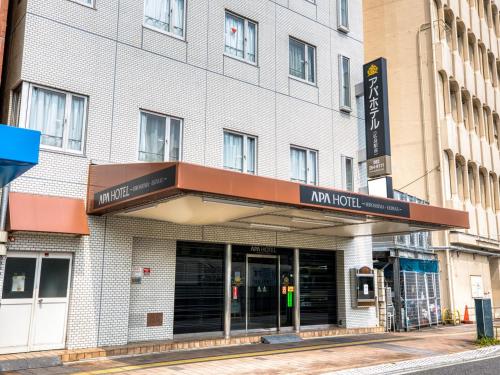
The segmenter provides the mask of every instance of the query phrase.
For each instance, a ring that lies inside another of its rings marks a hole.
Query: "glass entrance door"
[[[278,303],[279,299],[278,288],[278,257],[269,255],[247,255],[247,330],[258,329],[276,329],[278,325],[279,306]]]

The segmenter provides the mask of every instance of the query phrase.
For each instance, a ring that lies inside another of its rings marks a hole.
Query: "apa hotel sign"
[[[364,83],[365,123],[366,139],[367,163],[368,177],[371,178],[391,174],[390,142],[389,119],[388,97],[387,76],[387,63],[384,58],[380,58],[364,65],[363,71]]]

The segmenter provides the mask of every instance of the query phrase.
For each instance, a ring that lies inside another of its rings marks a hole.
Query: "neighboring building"
[[[442,306],[449,309],[458,309],[462,316],[467,305],[473,318],[473,297],[492,297],[499,317],[500,295],[499,269],[500,265],[500,208],[499,193],[500,159],[499,148],[500,104],[499,1],[481,0],[431,0],[427,1],[401,0],[366,0],[364,4],[365,60],[369,61],[380,56],[388,59],[392,154],[394,187],[429,202],[434,205],[468,211],[470,216],[470,229],[444,232],[434,235],[432,243],[439,256],[441,275]]]
[[[221,337],[270,331],[326,330],[331,327],[378,330],[372,273],[372,234],[467,226],[467,216],[462,212],[365,196],[354,192],[367,183],[364,170],[357,167],[364,126],[362,101],[354,96],[353,84],[361,81],[363,56],[361,0],[339,1],[108,0],[24,0],[12,2],[12,26],[3,118],[12,125],[42,131],[40,164],[11,184],[9,215],[11,237],[7,257],[0,258],[0,352],[93,347],[203,335]]]

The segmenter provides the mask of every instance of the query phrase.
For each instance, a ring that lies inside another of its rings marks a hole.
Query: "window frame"
[[[288,57],[289,61],[288,68],[288,72],[289,78],[297,80],[308,84],[313,86],[317,86],[317,48],[313,45],[294,37],[289,36],[288,45]],[[299,77],[294,75],[290,72],[290,42],[292,39],[296,42],[304,45],[304,55],[305,59],[304,64],[304,78]],[[314,72],[313,81],[309,81],[309,72],[308,67],[310,63],[309,60],[308,47],[313,49],[314,55],[313,53],[314,59],[313,64],[314,68]]]
[[[65,95],[64,121],[62,142],[63,146],[61,147],[46,145],[40,142],[40,149],[43,149],[77,155],[85,155],[86,147],[88,120],[89,100],[88,96],[46,86],[33,83],[26,83],[28,84],[27,88],[28,92],[26,112],[26,117],[23,123],[19,122],[19,127],[30,129],[29,125],[31,117],[31,109],[33,89],[36,88],[51,91]],[[84,112],[82,130],[82,137],[81,142],[82,146],[80,150],[73,150],[68,147],[69,127],[69,122],[71,114],[71,105],[73,96],[84,99],[84,104],[85,108]],[[19,120],[23,116],[19,115]]]
[[[290,145],[290,180],[293,182],[309,185],[315,186],[319,186],[319,154],[318,150],[308,148],[295,145]],[[292,149],[301,151],[305,151],[306,155],[306,181],[299,180],[292,177],[292,169],[293,171],[292,164],[291,153]],[[310,172],[309,159],[310,153],[315,153],[316,165],[315,176],[314,174],[315,183],[311,183],[311,176]]]
[[[355,182],[354,173],[354,159],[355,158],[344,155],[342,155],[342,185],[343,189],[347,191],[353,192],[355,191],[354,180]],[[351,189],[348,188],[347,173],[347,161],[350,161],[351,165]]]
[[[352,108],[352,97],[351,99],[352,94],[351,85],[350,58],[346,56],[339,54],[339,87],[340,91],[339,96],[340,106],[340,110],[347,112],[351,112]],[[345,97],[344,88],[345,83],[344,80],[344,64],[343,64],[346,59],[348,63],[348,86],[347,84],[349,94],[347,98]],[[348,105],[346,105],[345,100],[348,99]]]
[[[86,7],[88,8],[95,9],[97,8],[95,6],[96,0],[89,0],[92,2],[89,4],[84,1],[86,0],[68,0],[70,1]]]
[[[153,31],[184,41],[186,41],[187,27],[187,4],[188,0],[184,0],[183,27],[183,36],[178,35],[173,32],[173,26],[172,22],[169,22],[169,31],[166,31],[147,24],[145,21],[146,15],[146,0],[143,0],[143,11],[142,24],[143,28],[146,28]],[[169,14],[170,19],[174,13],[174,9],[171,7]],[[171,0],[169,1],[175,1]]]
[[[140,157],[141,150],[140,149],[141,136],[142,124],[142,113],[145,113],[160,117],[165,117],[165,138],[164,143],[169,147],[165,147],[164,150],[163,160],[158,162],[170,162],[170,142],[171,144],[170,133],[171,119],[180,120],[179,143],[179,161],[183,161],[183,153],[184,149],[183,145],[184,135],[184,119],[179,117],[167,115],[165,114],[140,108],[139,111],[139,121],[137,140],[137,161],[141,163],[156,162],[154,161],[141,160]]]
[[[223,129],[223,153],[222,164],[224,169],[231,171],[253,175],[257,175],[258,165],[258,137],[253,135],[227,129]],[[234,169],[226,166],[224,162],[224,153],[225,151],[224,136],[226,133],[235,136],[239,136],[243,138],[242,170]],[[254,161],[255,169],[253,173],[248,171],[248,139],[254,139],[255,143],[255,148],[254,153],[255,159]]]
[[[258,51],[259,43],[259,26],[258,22],[252,20],[246,17],[240,15],[225,8],[224,19],[224,55],[230,58],[233,58],[246,63],[256,66],[258,66],[258,61],[259,55]],[[226,29],[225,31],[226,23],[226,18],[228,14],[232,16],[243,20],[244,28],[244,36],[243,53],[244,57],[242,58],[238,56],[232,54],[226,51],[227,44],[226,39]],[[250,23],[255,25],[255,61],[249,60],[247,55],[248,51],[248,31],[249,29],[248,24]]]
[[[337,29],[342,32],[347,33],[350,31],[349,22],[349,0],[337,0]],[[343,25],[342,14],[342,3],[345,2],[347,17],[347,24]]]

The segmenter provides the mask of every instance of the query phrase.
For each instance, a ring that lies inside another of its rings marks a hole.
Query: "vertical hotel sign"
[[[363,71],[364,83],[366,143],[368,176],[370,178],[391,174],[391,161],[389,121],[388,100],[387,73],[387,64],[385,58],[380,58],[364,65]]]

